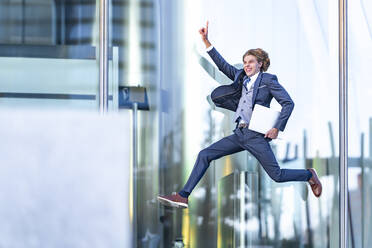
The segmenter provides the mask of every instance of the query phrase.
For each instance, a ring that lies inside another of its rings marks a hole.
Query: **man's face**
[[[244,57],[243,62],[244,66],[244,70],[247,76],[250,77],[254,75],[258,72],[259,72],[262,65],[262,63],[258,63],[257,59],[255,56],[251,55],[248,55]]]

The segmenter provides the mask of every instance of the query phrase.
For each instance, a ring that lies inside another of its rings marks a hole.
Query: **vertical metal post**
[[[365,221],[364,216],[368,216],[366,215],[365,214],[365,188],[366,186],[365,181],[365,177],[364,154],[364,133],[362,133],[361,136],[361,154],[360,158],[361,174],[361,214],[362,218],[361,229],[361,241],[362,247],[365,247],[364,243],[365,237]]]
[[[371,157],[372,159],[372,118],[370,118],[369,121],[369,155],[368,153],[370,159]]]
[[[100,113],[105,113],[108,109],[108,44],[108,24],[109,26],[108,20],[108,16],[109,0],[100,0],[99,19],[99,103]]]
[[[339,179],[340,188],[340,248],[348,248],[348,204],[348,165],[347,161],[348,157],[348,151],[347,147],[348,143],[347,128],[347,108],[348,104],[347,89],[348,72],[347,63],[347,51],[348,47],[347,38],[347,0],[339,0],[339,130],[340,148],[339,152],[340,158],[339,162],[340,180]]]
[[[137,215],[136,206],[137,198],[136,175],[136,171],[138,166],[138,162],[137,157],[138,152],[137,148],[138,148],[137,144],[138,136],[137,127],[138,119],[137,121],[138,113],[138,103],[134,102],[136,103],[133,103],[133,155],[132,176],[132,191],[133,197],[132,202],[132,206],[129,206],[132,208],[133,220],[133,247],[137,247]]]

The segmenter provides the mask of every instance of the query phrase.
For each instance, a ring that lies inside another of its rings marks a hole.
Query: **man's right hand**
[[[201,28],[199,31],[199,32],[201,35],[203,41],[208,40],[208,22],[207,20],[206,27]]]
[[[206,49],[207,48],[211,46],[211,44],[208,39],[208,22],[207,20],[206,27],[201,28],[199,31],[200,34],[204,43],[206,45]]]

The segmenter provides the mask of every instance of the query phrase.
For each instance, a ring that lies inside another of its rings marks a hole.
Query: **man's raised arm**
[[[209,22],[207,20],[206,27],[200,28],[199,32],[204,43],[206,47],[207,51],[209,55],[217,66],[219,70],[223,72],[229,79],[234,80],[235,74],[237,73],[238,69],[226,62],[223,58],[212,45],[209,41],[208,38],[208,26]]]

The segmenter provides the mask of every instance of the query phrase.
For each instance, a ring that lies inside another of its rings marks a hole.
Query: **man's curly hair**
[[[243,61],[245,57],[249,55],[255,56],[258,62],[258,63],[262,63],[262,65],[260,69],[261,73],[262,71],[265,72],[269,68],[270,64],[270,60],[267,52],[260,48],[255,48],[257,49],[251,49],[246,52],[243,56]]]

